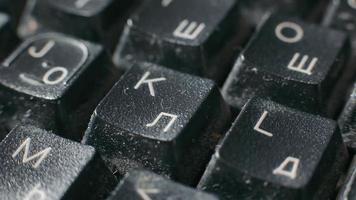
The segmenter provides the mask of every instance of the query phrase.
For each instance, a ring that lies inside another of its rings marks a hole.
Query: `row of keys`
[[[316,196],[326,199],[335,186],[337,180],[347,161],[347,153],[340,136],[336,123],[330,120],[297,111],[272,102],[259,99],[253,99],[244,108],[218,148],[197,187],[215,193],[224,199],[257,198],[309,199]],[[0,159],[4,166],[0,170],[0,181],[10,183],[0,187],[0,194],[6,199],[70,199],[81,198],[94,199],[106,197],[116,183],[115,179],[104,166],[96,151],[91,147],[83,145],[64,139],[44,130],[31,126],[20,126],[13,129],[0,144],[3,155]],[[108,199],[116,199],[123,196],[129,199],[163,199],[173,196],[192,199],[216,199],[215,197],[179,185],[151,173],[134,171],[126,175]],[[344,189],[342,195],[351,195],[350,190]],[[353,171],[347,183],[353,184]]]
[[[114,190],[114,188],[117,183],[116,179],[104,165],[100,157],[93,147],[84,145],[65,139],[59,137],[50,132],[31,126],[19,126],[12,130],[9,134],[0,144],[0,148],[2,155],[0,159],[2,166],[0,169],[0,182],[5,184],[0,184],[0,191],[1,199],[6,200],[45,200],[88,199],[105,199],[107,196],[109,200],[122,199],[128,199],[146,200],[175,198],[180,199],[208,200],[218,200],[215,196],[180,185],[150,172],[144,171],[133,171],[128,174]]]

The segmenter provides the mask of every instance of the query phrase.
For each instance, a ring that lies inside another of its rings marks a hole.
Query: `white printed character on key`
[[[43,62],[41,66],[46,69],[48,69],[44,75],[43,74],[42,80],[38,80],[33,78],[25,73],[20,73],[19,76],[20,80],[21,80],[29,84],[37,86],[50,85],[55,85],[60,83],[63,82],[68,75],[69,73],[67,69],[63,67],[59,66],[55,66],[53,67],[48,64],[49,63]]]
[[[169,122],[165,127],[163,131],[166,132],[169,130],[174,123],[178,117],[177,115],[167,113],[163,112],[161,112],[155,119],[152,123],[150,123],[146,124],[146,127],[152,127],[156,125],[160,120],[160,119],[164,117],[168,117],[171,118]]]
[[[288,69],[302,73],[309,75],[312,75],[312,72],[316,65],[318,61],[318,59],[317,57],[313,57],[310,61],[308,55],[303,55],[303,56],[300,60],[300,53],[295,53],[293,57],[290,61],[287,67]],[[300,61],[299,62],[299,63],[296,62]],[[308,62],[309,64],[306,63]]]
[[[275,34],[279,40],[280,40],[286,43],[295,43],[301,41],[304,36],[304,31],[301,26],[293,22],[286,21],[288,22],[283,22],[277,25],[275,29]],[[287,29],[294,31],[294,35],[286,35],[284,31],[288,30]]]
[[[205,28],[207,26],[203,23],[198,23],[194,21],[190,22],[189,20],[185,19],[184,20],[180,22],[180,23],[173,33],[174,36],[180,38],[192,40],[196,39],[202,32]]]
[[[295,179],[297,177],[298,173],[298,169],[300,162],[301,161],[297,158],[291,157],[287,157],[277,168],[273,170],[273,174],[278,175],[285,176],[291,179]]]
[[[273,134],[261,128],[261,125],[267,116],[268,114],[267,110],[266,112],[265,110],[257,122],[254,127],[254,130],[263,134],[269,137],[273,137]]]
[[[41,58],[45,56],[55,45],[56,44],[55,41],[51,40],[50,40],[40,49],[38,49],[34,46],[30,46],[28,50],[28,54],[34,58]]]
[[[155,91],[153,85],[153,83],[157,82],[166,81],[166,78],[164,77],[156,78],[152,79],[148,79],[149,75],[150,77],[150,72],[145,72],[141,79],[138,81],[134,87],[135,90],[139,89],[142,86],[140,85],[146,84],[148,85],[149,91],[151,96],[155,96]]]
[[[16,158],[21,151],[23,151],[22,162],[23,164],[27,163],[31,161],[36,161],[32,166],[34,169],[38,168],[45,158],[47,158],[51,150],[51,148],[49,147],[42,150],[31,156],[29,156],[30,150],[31,138],[26,138],[21,144],[16,151],[12,154],[12,158]]]

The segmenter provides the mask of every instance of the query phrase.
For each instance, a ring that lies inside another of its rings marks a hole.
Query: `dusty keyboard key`
[[[101,102],[94,112],[83,140],[84,143],[94,146],[98,150],[112,170],[119,175],[123,175],[131,168],[143,167],[190,184],[197,181],[198,176],[209,159],[215,144],[221,135],[230,116],[230,112],[223,101],[217,88],[213,81],[181,73],[151,64],[141,62],[130,69],[111,90]]]
[[[340,132],[335,122],[331,120],[292,109],[273,102],[260,99],[252,99],[243,109],[217,149],[200,182],[198,188],[220,195],[224,199],[329,199],[334,191],[337,182],[347,163],[348,154],[341,138]]]
[[[5,103],[5,108],[9,110],[13,113],[6,126],[11,126],[15,125],[20,121],[30,121],[41,127],[55,129],[60,126],[60,128],[65,130],[66,136],[74,139],[81,136],[72,134],[81,133],[75,130],[89,119],[91,112],[104,94],[111,86],[112,78],[116,73],[113,69],[110,60],[101,46],[80,40],[57,34],[43,34],[26,40],[3,62],[0,68],[0,101]]]
[[[218,200],[218,198],[210,194],[191,188],[182,185],[174,182],[163,177],[155,174],[151,172],[140,170],[136,170],[134,171],[130,171],[112,193],[110,197],[106,200],[118,200],[122,199],[129,200],[166,200],[170,199],[185,200]]]
[[[155,63],[167,67],[189,73],[214,79],[224,78],[230,69],[228,65],[234,52],[234,47],[239,46],[237,43],[232,41],[239,37],[243,38],[244,29],[240,27],[238,13],[236,9],[237,2],[233,0],[196,0],[192,1],[188,0],[184,0],[164,1],[147,1],[133,13],[128,21],[120,42],[114,55],[114,62],[120,66],[129,67],[131,62],[139,61]]]
[[[235,65],[224,85],[222,92],[228,103],[237,108],[241,108],[249,99],[255,96],[264,97],[294,108],[309,112],[316,113],[326,114],[330,116],[334,115],[332,108],[340,104],[340,98],[336,99],[330,97],[332,91],[339,80],[339,76],[344,68],[349,49],[346,34],[339,31],[329,29],[306,23],[298,19],[275,15],[272,15],[257,32],[252,40],[236,61]]]
[[[9,134],[0,144],[1,155],[0,158],[1,165],[0,170],[0,195],[2,200],[52,200],[87,199],[97,199],[106,197],[113,188],[117,182],[115,178],[105,166],[94,148],[59,137],[50,132],[30,126],[20,126],[12,130]]]

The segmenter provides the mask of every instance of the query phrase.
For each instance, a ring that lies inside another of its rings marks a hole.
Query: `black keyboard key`
[[[216,79],[227,73],[229,69],[227,64],[233,51],[231,40],[235,37],[241,36],[245,29],[239,29],[238,18],[236,8],[236,2],[232,0],[219,1],[219,0],[181,0],[177,1],[147,1],[134,13],[128,21],[114,57],[114,62],[121,66],[128,67],[130,62],[141,61],[155,63],[185,72]],[[226,46],[228,51],[223,50]]]
[[[28,15],[24,18],[33,18],[31,19],[23,19],[22,27],[27,29],[28,33],[23,33],[24,35],[33,32],[49,29],[68,34],[87,40],[98,42],[102,42],[110,39],[112,48],[115,46],[113,44],[117,37],[125,22],[123,17],[132,4],[137,1],[125,0],[63,0],[59,1],[55,0],[38,0],[34,5],[28,5]],[[36,23],[35,28],[30,29],[35,25]]]
[[[355,180],[356,170],[356,158],[354,157],[352,162],[350,166],[346,177],[340,190],[337,198],[335,199],[339,200],[343,200],[354,199],[356,198],[356,184]]]
[[[178,200],[218,200],[215,196],[184,186],[169,180],[165,178],[148,171],[140,171],[136,170],[128,173],[125,177],[113,192],[107,200],[117,200],[121,199],[130,200],[167,200],[171,199]]]
[[[94,148],[70,141],[59,137],[49,132],[30,126],[20,126],[11,131],[7,137],[0,143],[1,154],[0,159],[1,164],[0,171],[0,195],[2,200],[45,200],[49,199],[53,200],[78,199],[93,199],[103,198],[108,195],[108,192],[113,189],[116,183],[116,179],[104,165],[98,154],[95,152]]]
[[[84,138],[83,142],[96,147],[107,163],[119,175],[124,175],[130,168],[144,167],[159,173],[168,175],[183,182],[191,183],[197,180],[197,176],[207,162],[226,122],[229,118],[229,111],[222,99],[217,88],[212,81],[184,74],[146,63],[140,63],[129,70],[111,90],[95,110]]]
[[[305,23],[297,19],[284,17],[275,15],[270,18],[258,32],[242,54],[238,58],[234,67],[223,87],[223,95],[230,104],[235,107],[240,108],[251,98],[255,96],[260,96],[274,100],[283,104],[309,112],[326,114],[331,115],[335,114],[327,110],[333,99],[329,98],[331,91],[336,83],[348,54],[347,42],[346,35],[340,32]],[[337,106],[334,101],[332,106]]]
[[[346,164],[347,152],[340,135],[339,129],[334,121],[295,110],[270,101],[259,99],[252,99],[243,109],[231,128],[217,149],[200,183],[198,188],[219,194],[225,199],[315,199],[328,199],[330,194],[334,190],[336,183]]]
[[[75,138],[81,137],[78,135],[72,135],[72,133],[79,133],[76,129],[80,124],[85,124],[96,105],[112,85],[109,83],[114,81],[109,78],[115,74],[112,68],[109,58],[101,46],[91,43],[56,34],[44,34],[26,40],[20,47],[5,60],[0,68],[0,102],[15,114],[8,121],[7,126],[11,126],[17,122],[22,120],[35,122],[39,127],[54,128],[60,127],[68,131],[68,137]]]

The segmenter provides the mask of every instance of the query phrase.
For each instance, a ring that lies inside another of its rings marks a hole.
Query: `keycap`
[[[218,147],[209,164],[198,186],[199,189],[218,194],[222,199],[329,199],[339,177],[347,162],[348,155],[336,123],[332,120],[292,109],[268,100],[253,98],[247,103]]]
[[[88,42],[57,34],[52,33],[39,35],[28,39],[21,44],[2,64],[0,68],[0,98],[5,110],[9,110],[12,114],[8,121],[7,125],[10,130],[20,122],[27,122],[42,128],[47,128],[51,130],[55,130],[60,129],[64,136],[79,140],[83,134],[78,129],[85,129],[90,117],[92,111],[100,100],[110,88],[113,84],[117,73],[113,69],[108,56],[101,46]]]
[[[128,68],[132,62],[139,61],[146,61],[159,64],[167,67],[185,72],[218,80],[228,73],[230,57],[239,42],[230,42],[238,37],[243,38],[244,29],[239,29],[239,18],[236,9],[236,1],[232,0],[197,0],[193,1],[187,0],[159,0],[155,1],[147,1],[133,13],[127,23],[124,33],[123,33],[114,56],[114,62],[119,66]]]
[[[222,134],[229,120],[230,112],[223,100],[216,85],[210,80],[184,74],[149,63],[141,63],[133,66],[115,85],[95,110],[92,117],[82,142],[95,147],[103,157],[110,169],[119,176],[124,175],[129,169],[142,168],[150,169],[159,174],[165,175],[188,184],[195,184],[199,179],[198,175],[202,173],[205,165],[209,160],[215,144]]]
[[[356,189],[355,184],[356,163],[356,161],[355,157],[354,157],[347,173],[347,175],[343,182],[342,186],[336,199],[339,200],[355,199],[356,195],[355,190]]]
[[[270,99],[288,106],[312,113],[316,113],[330,116],[334,115],[328,107],[337,107],[338,101],[329,97],[334,85],[339,81],[338,78],[344,66],[345,58],[348,54],[348,50],[347,46],[348,42],[345,34],[341,32],[305,23],[295,18],[290,18],[279,15],[274,15],[266,21],[262,28],[257,32],[254,38],[240,55],[236,62],[225,83],[222,90],[223,95],[228,103],[234,107],[240,109],[251,97],[258,96]]]
[[[63,0],[59,1],[55,0],[37,0],[30,12],[30,17],[34,18],[36,22],[45,28],[72,35],[87,40],[98,42],[103,40],[109,36],[111,41],[119,34],[119,27],[123,28],[124,20],[122,18],[126,12],[132,5],[136,1],[124,0]],[[28,23],[37,23],[29,21],[28,21]],[[121,25],[117,22],[121,21]]]
[[[217,197],[210,194],[193,189],[174,182],[163,177],[148,171],[140,170],[135,170],[129,172],[112,193],[108,200],[117,200],[121,199],[130,200],[162,200],[175,199],[206,200],[217,200]]]
[[[0,158],[1,165],[0,170],[0,195],[2,200],[54,200],[77,199],[94,199],[105,198],[112,189],[114,189],[116,182],[115,178],[104,165],[100,157],[96,152],[93,147],[88,146],[65,139],[59,137],[50,132],[31,126],[25,125],[21,125],[12,130],[9,134],[0,144],[1,155]]]

